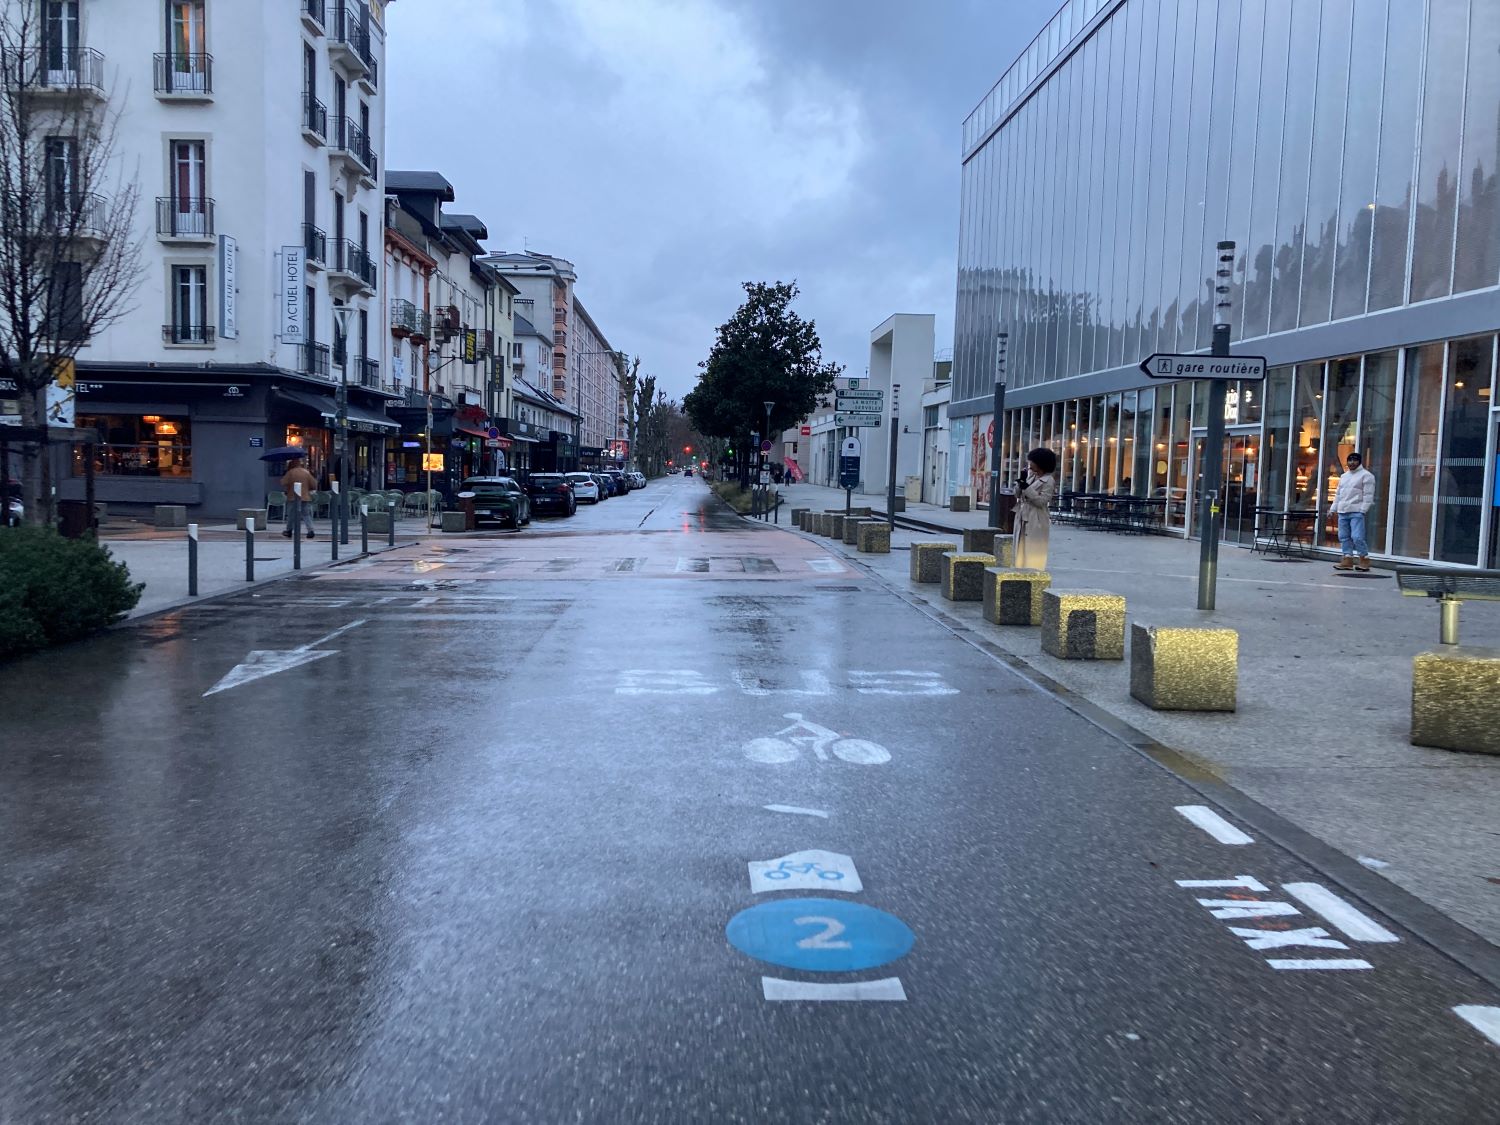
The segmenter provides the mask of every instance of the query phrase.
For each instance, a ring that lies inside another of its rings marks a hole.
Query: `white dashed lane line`
[[[1292,883],[1282,885],[1285,891],[1322,917],[1352,940],[1361,942],[1392,943],[1399,941],[1399,937],[1318,883]]]
[[[1453,1009],[1456,1014],[1471,1025],[1498,1047],[1500,1047],[1500,1007],[1479,1005],[1460,1005]]]
[[[1222,844],[1234,846],[1250,845],[1255,842],[1253,838],[1226,820],[1207,806],[1195,805],[1175,806],[1177,812]]]

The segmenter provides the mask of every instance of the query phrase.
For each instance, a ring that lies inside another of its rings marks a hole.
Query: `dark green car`
[[[497,522],[503,527],[517,529],[530,523],[531,518],[529,497],[516,480],[503,476],[478,476],[465,479],[460,486],[460,492],[472,492],[477,526],[489,522]]]

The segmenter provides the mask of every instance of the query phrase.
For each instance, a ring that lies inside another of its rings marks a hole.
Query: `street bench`
[[[1130,695],[1154,710],[1189,711],[1235,711],[1237,706],[1238,634],[1234,629],[1184,625],[1167,625],[1132,622],[1130,650]]]
[[[1500,571],[1490,570],[1423,568],[1397,570],[1398,585],[1403,596],[1430,597],[1439,601],[1441,650],[1419,653],[1413,660],[1410,742],[1415,745],[1466,752],[1500,754],[1500,649],[1459,645],[1459,608],[1463,601],[1500,601]]]

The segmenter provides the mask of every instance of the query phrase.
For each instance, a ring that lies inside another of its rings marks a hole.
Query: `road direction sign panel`
[[[853,902],[822,898],[789,898],[763,903],[740,912],[726,925],[726,938],[735,948],[751,957],[784,967],[817,972],[847,972],[873,968],[902,958],[912,947],[916,936],[900,919],[884,911]]]
[[[840,426],[863,427],[880,427],[882,423],[882,415],[875,412],[837,412],[835,416],[835,424]]]
[[[884,389],[873,389],[869,390],[836,390],[836,398],[840,401],[870,400],[878,402],[884,399]]]
[[[1268,361],[1264,356],[1230,356],[1224,357],[1161,353],[1155,353],[1139,364],[1139,369],[1149,377],[1173,380],[1208,379],[1265,380]]]

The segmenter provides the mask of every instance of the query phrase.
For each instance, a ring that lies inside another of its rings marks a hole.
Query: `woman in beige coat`
[[[1050,524],[1049,508],[1057,490],[1053,476],[1057,466],[1057,455],[1050,450],[1038,447],[1027,455],[1028,475],[1017,482],[1018,492],[1015,512],[1016,536],[1015,563],[1017,568],[1044,570],[1047,565]]]

